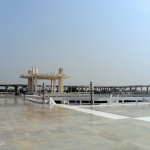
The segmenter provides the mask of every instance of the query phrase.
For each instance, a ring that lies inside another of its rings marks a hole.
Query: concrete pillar
[[[49,87],[49,91],[50,93],[51,86],[50,84]]]
[[[66,86],[64,86],[63,89],[64,92],[66,92]]]
[[[28,78],[28,94],[32,94],[32,78]]]
[[[84,91],[84,87],[82,87],[82,93]]]
[[[35,76],[35,93],[37,93],[37,76]]]
[[[112,93],[112,88],[109,88],[109,92]]]
[[[103,88],[100,89],[102,95]]]
[[[51,78],[51,94],[53,94],[53,80]]]
[[[18,95],[18,86],[15,86],[15,95]]]
[[[8,86],[6,86],[5,88],[6,94],[8,91]]]
[[[147,95],[148,93],[148,86],[147,88]]]
[[[80,91],[79,87],[77,87],[78,93]]]
[[[132,88],[130,86],[130,92],[132,92]]]
[[[100,95],[101,93],[101,88],[99,88],[100,90]]]
[[[54,78],[54,89],[53,93],[55,94],[56,87],[55,83],[56,85],[56,80]]]
[[[97,94],[97,88],[95,88],[95,94]]]
[[[64,87],[64,91],[67,92],[67,87]]]
[[[27,91],[25,86],[22,86],[22,92],[23,94]]]
[[[59,92],[62,93],[63,93],[63,80],[62,76],[59,80]]]
[[[137,91],[137,87],[135,87],[135,94]]]
[[[31,90],[31,94],[33,94],[34,90],[34,77],[32,75],[32,84],[31,88],[32,86]]]
[[[116,88],[112,88],[112,92],[113,94],[115,90],[114,89]]]
[[[95,88],[94,86],[92,92],[93,90],[93,94],[95,94]]]
[[[114,93],[114,88],[111,88],[111,93]]]
[[[72,92],[72,85],[71,87],[71,94]]]
[[[141,95],[143,93],[142,86],[141,88]]]
[[[111,93],[111,88],[109,88],[109,92]]]
[[[67,87],[65,85],[64,90],[66,93],[67,91]]]
[[[109,93],[109,86],[107,89],[107,93]]]

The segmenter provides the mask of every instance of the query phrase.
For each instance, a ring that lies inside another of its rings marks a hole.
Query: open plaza
[[[150,128],[150,102],[126,103],[118,103],[94,105],[72,105],[58,104],[51,106],[48,104],[41,104],[30,101],[18,96],[11,97],[10,96],[1,98],[0,99],[0,150],[22,150],[31,149],[40,150],[44,149],[63,150],[74,150],[78,149],[83,150],[121,150],[149,150],[150,144],[150,134],[149,136]]]

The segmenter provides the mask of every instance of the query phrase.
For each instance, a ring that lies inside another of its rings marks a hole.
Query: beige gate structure
[[[28,79],[28,94],[32,94],[37,93],[37,83],[38,79],[42,79],[51,80],[51,93],[54,94],[55,94],[56,90],[56,80],[58,80],[58,91],[59,93],[63,93],[63,79],[69,78],[70,76],[63,74],[63,68],[59,68],[59,72],[57,75],[56,72],[52,72],[49,74],[42,73],[38,73],[38,68],[36,67],[32,67],[32,70],[28,70],[28,74],[23,74],[19,77],[21,78],[25,78]]]

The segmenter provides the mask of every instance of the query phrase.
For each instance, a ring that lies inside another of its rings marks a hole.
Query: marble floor
[[[12,97],[4,98],[0,98],[0,150],[78,150],[144,150],[150,150],[150,105],[147,103],[129,104],[109,106],[106,105],[102,106],[65,106],[57,105],[53,107],[49,107],[49,105],[39,104],[26,101],[23,98],[17,97],[10,98]],[[111,118],[112,115],[116,117],[121,116],[121,118]],[[93,111],[95,113],[89,113]]]

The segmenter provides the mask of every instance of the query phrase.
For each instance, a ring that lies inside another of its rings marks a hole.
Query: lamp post
[[[43,93],[42,102],[44,102],[44,84],[43,82],[43,86],[42,89],[43,87],[42,91]]]
[[[92,111],[93,99],[92,95],[93,93],[93,85],[91,80],[90,85],[90,95],[91,107],[91,111]],[[91,114],[91,127],[92,125],[92,113]]]
[[[93,85],[91,80],[90,85],[90,94],[91,106],[93,103],[92,95],[93,93]]]

